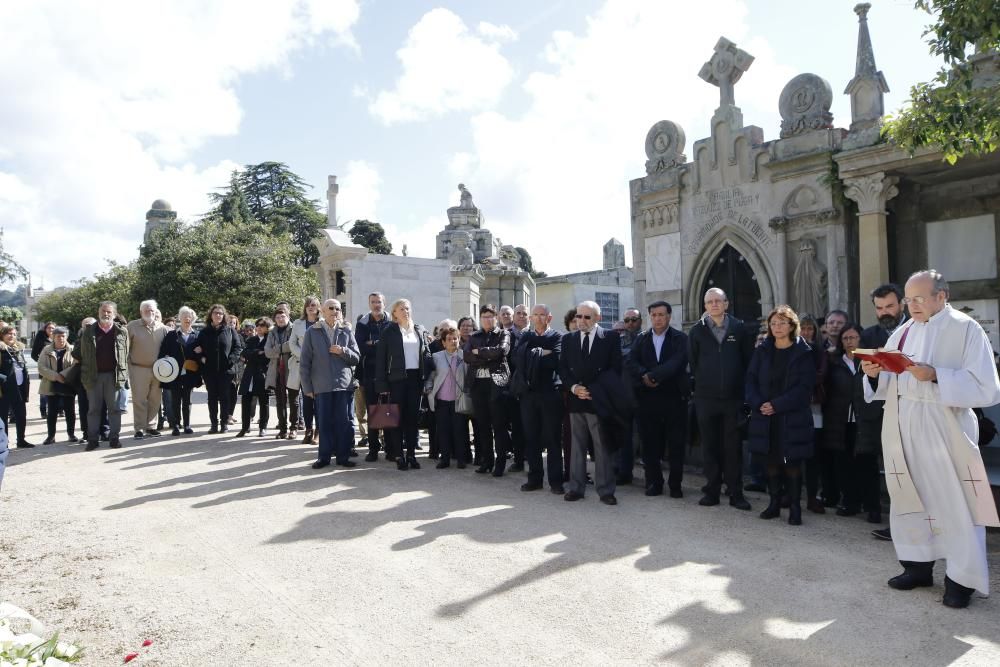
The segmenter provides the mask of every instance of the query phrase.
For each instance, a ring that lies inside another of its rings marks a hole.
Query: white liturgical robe
[[[912,320],[894,331],[884,349],[896,350],[905,333],[902,351],[916,361],[928,364],[936,369],[937,382],[920,382],[911,373],[880,373],[877,391],[864,381],[866,400],[886,400],[882,437],[886,482],[891,498],[890,530],[899,561],[930,562],[945,558],[947,577],[986,596],[989,590],[984,526],[1000,524],[978,445],[978,423],[971,408],[992,406],[1000,401],[1000,384],[989,339],[977,322],[947,305],[925,323]]]

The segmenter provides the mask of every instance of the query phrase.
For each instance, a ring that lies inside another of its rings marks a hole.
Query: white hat
[[[179,367],[177,361],[172,357],[164,357],[156,361],[153,366],[152,371],[155,378],[162,383],[170,383],[177,379],[179,375]]]

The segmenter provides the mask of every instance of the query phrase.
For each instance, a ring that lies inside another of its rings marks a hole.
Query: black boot
[[[802,525],[801,500],[800,502],[801,494],[802,479],[801,474],[789,475],[787,481],[787,488],[790,502],[789,507],[789,516],[788,521],[789,525]]]
[[[918,587],[929,587],[933,586],[933,572],[934,562],[923,562],[899,561],[904,568],[904,572],[892,578],[887,582],[890,587],[899,590],[911,590]]]
[[[969,605],[974,589],[966,587],[952,580],[946,574],[945,581],[945,593],[942,601],[945,606],[952,608],[965,608]]]
[[[776,475],[768,475],[768,489],[770,501],[768,507],[759,514],[760,518],[769,520],[780,516],[781,496],[780,497],[781,482],[780,477]]]

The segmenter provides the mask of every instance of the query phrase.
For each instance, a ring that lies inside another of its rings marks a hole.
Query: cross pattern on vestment
[[[981,482],[984,480],[978,479],[974,479],[971,471],[971,467],[967,465],[967,469],[969,473],[969,478],[961,481],[965,482],[969,482],[973,489],[975,496],[978,497],[978,492],[976,488],[976,482]]]
[[[899,479],[900,476],[904,476],[907,474],[904,472],[899,472],[897,467],[895,463],[895,459],[893,458],[890,460],[892,461],[893,471],[888,474],[893,475],[900,489],[902,487],[901,483]]]

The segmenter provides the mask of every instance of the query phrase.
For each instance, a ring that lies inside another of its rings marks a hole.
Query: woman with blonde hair
[[[0,399],[0,420],[9,434],[9,417],[13,411],[17,437],[17,445],[18,449],[35,447],[25,439],[26,423],[26,407],[28,400],[30,382],[22,347],[17,337],[16,329],[12,326],[8,325],[0,328]]]
[[[288,363],[287,388],[292,405],[289,428],[287,439],[293,439],[297,437],[296,429],[299,421],[303,422],[305,429],[303,444],[312,444],[314,440],[314,432],[313,428],[315,405],[313,398],[300,394],[300,368],[302,348],[307,329],[317,323],[320,318],[321,303],[318,297],[310,295],[305,298],[302,311],[301,317],[293,322],[289,342],[290,357]],[[298,406],[298,399],[301,399],[302,412],[300,421]]]
[[[389,394],[391,402],[400,405],[400,426],[386,431],[388,455],[396,457],[398,470],[420,469],[415,453],[419,436],[418,423],[420,400],[430,364],[426,328],[413,322],[410,300],[398,298],[390,309],[391,322],[384,331],[379,341],[376,352],[375,388],[378,394]]]
[[[789,525],[801,525],[802,461],[812,456],[814,444],[813,422],[810,404],[815,384],[816,366],[812,349],[799,335],[799,317],[788,305],[778,305],[766,318],[768,336],[755,350],[746,375],[745,398],[752,411],[748,431],[749,447],[752,453],[766,456],[770,504],[760,515],[764,520],[780,516],[782,482],[784,481],[790,497]]]

